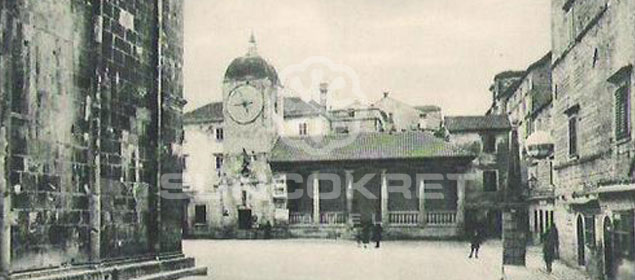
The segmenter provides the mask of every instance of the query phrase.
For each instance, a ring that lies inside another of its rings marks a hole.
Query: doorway
[[[251,229],[252,225],[252,213],[250,209],[239,209],[238,212],[238,223],[239,229]]]
[[[578,265],[583,266],[585,265],[585,233],[584,220],[581,215],[579,215],[577,221],[577,243],[578,261]]]
[[[608,280],[613,280],[615,275],[614,270],[614,252],[613,229],[613,225],[611,220],[609,217],[605,217],[604,222],[603,228],[604,244],[604,254],[605,274]]]

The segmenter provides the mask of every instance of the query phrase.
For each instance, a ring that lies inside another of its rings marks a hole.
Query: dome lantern
[[[279,84],[278,74],[274,67],[270,64],[258,54],[256,42],[254,35],[252,33],[249,40],[249,47],[246,55],[236,58],[230,63],[225,73],[224,81],[245,81],[261,79],[266,79],[270,80],[272,84],[276,85]]]

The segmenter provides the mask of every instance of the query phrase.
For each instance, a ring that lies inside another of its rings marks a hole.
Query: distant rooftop
[[[186,113],[184,115],[184,124],[192,124],[210,122],[221,122],[224,120],[223,111],[223,106],[222,102],[213,102]]]
[[[488,130],[511,130],[511,125],[507,116],[503,115],[485,115],[483,116],[446,116],[444,120],[445,126],[450,133],[459,132],[477,131]]]

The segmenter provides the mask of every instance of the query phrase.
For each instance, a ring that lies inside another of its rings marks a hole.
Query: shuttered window
[[[196,205],[195,208],[195,224],[206,224],[207,222],[207,212],[206,205]]]
[[[483,179],[484,191],[488,192],[492,192],[497,191],[498,187],[498,184],[497,175],[496,171],[484,171],[483,174]]]
[[[577,155],[577,144],[578,146],[577,139],[577,115],[573,114],[575,115],[570,116],[569,121],[569,156],[573,156]]]
[[[616,140],[619,140],[627,138],[630,136],[630,112],[629,108],[630,98],[630,94],[628,86],[621,86],[615,93],[615,132]]]

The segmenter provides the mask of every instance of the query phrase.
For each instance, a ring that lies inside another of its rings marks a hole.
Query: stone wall
[[[154,215],[158,200],[158,172],[180,173],[181,160],[178,152],[182,136],[180,119],[182,102],[181,56],[182,50],[182,3],[178,1],[137,1],[64,0],[56,1],[0,1],[0,67],[2,106],[0,119],[8,146],[2,183],[11,194],[11,212],[3,211],[3,219],[11,218],[11,270],[36,269],[66,264],[145,255],[162,251],[180,251],[180,202],[161,200],[161,217]]]
[[[585,211],[571,204],[572,194],[592,191],[604,185],[630,179],[635,148],[632,138],[632,124],[630,137],[616,141],[614,121],[614,94],[617,86],[607,79],[635,62],[635,31],[632,27],[635,20],[635,2],[624,0],[615,0],[606,5],[606,1],[573,1],[573,16],[571,10],[563,9],[566,0],[552,1],[553,83],[553,133],[555,144],[555,158],[554,165],[558,180],[556,190],[555,220],[560,232],[561,258],[572,265],[577,265],[577,248],[576,223],[578,215]],[[602,243],[602,222],[605,216],[612,217],[611,212],[616,204],[609,202],[600,209],[592,209],[596,227],[595,233],[598,246]],[[568,123],[570,116],[577,119],[578,154],[573,156],[569,155],[569,144]],[[631,95],[631,108],[633,108],[632,87],[633,89],[633,73],[629,72],[623,79],[630,81]],[[631,112],[631,125],[635,117]],[[573,17],[576,24],[570,24]],[[587,256],[592,254],[586,251]]]

